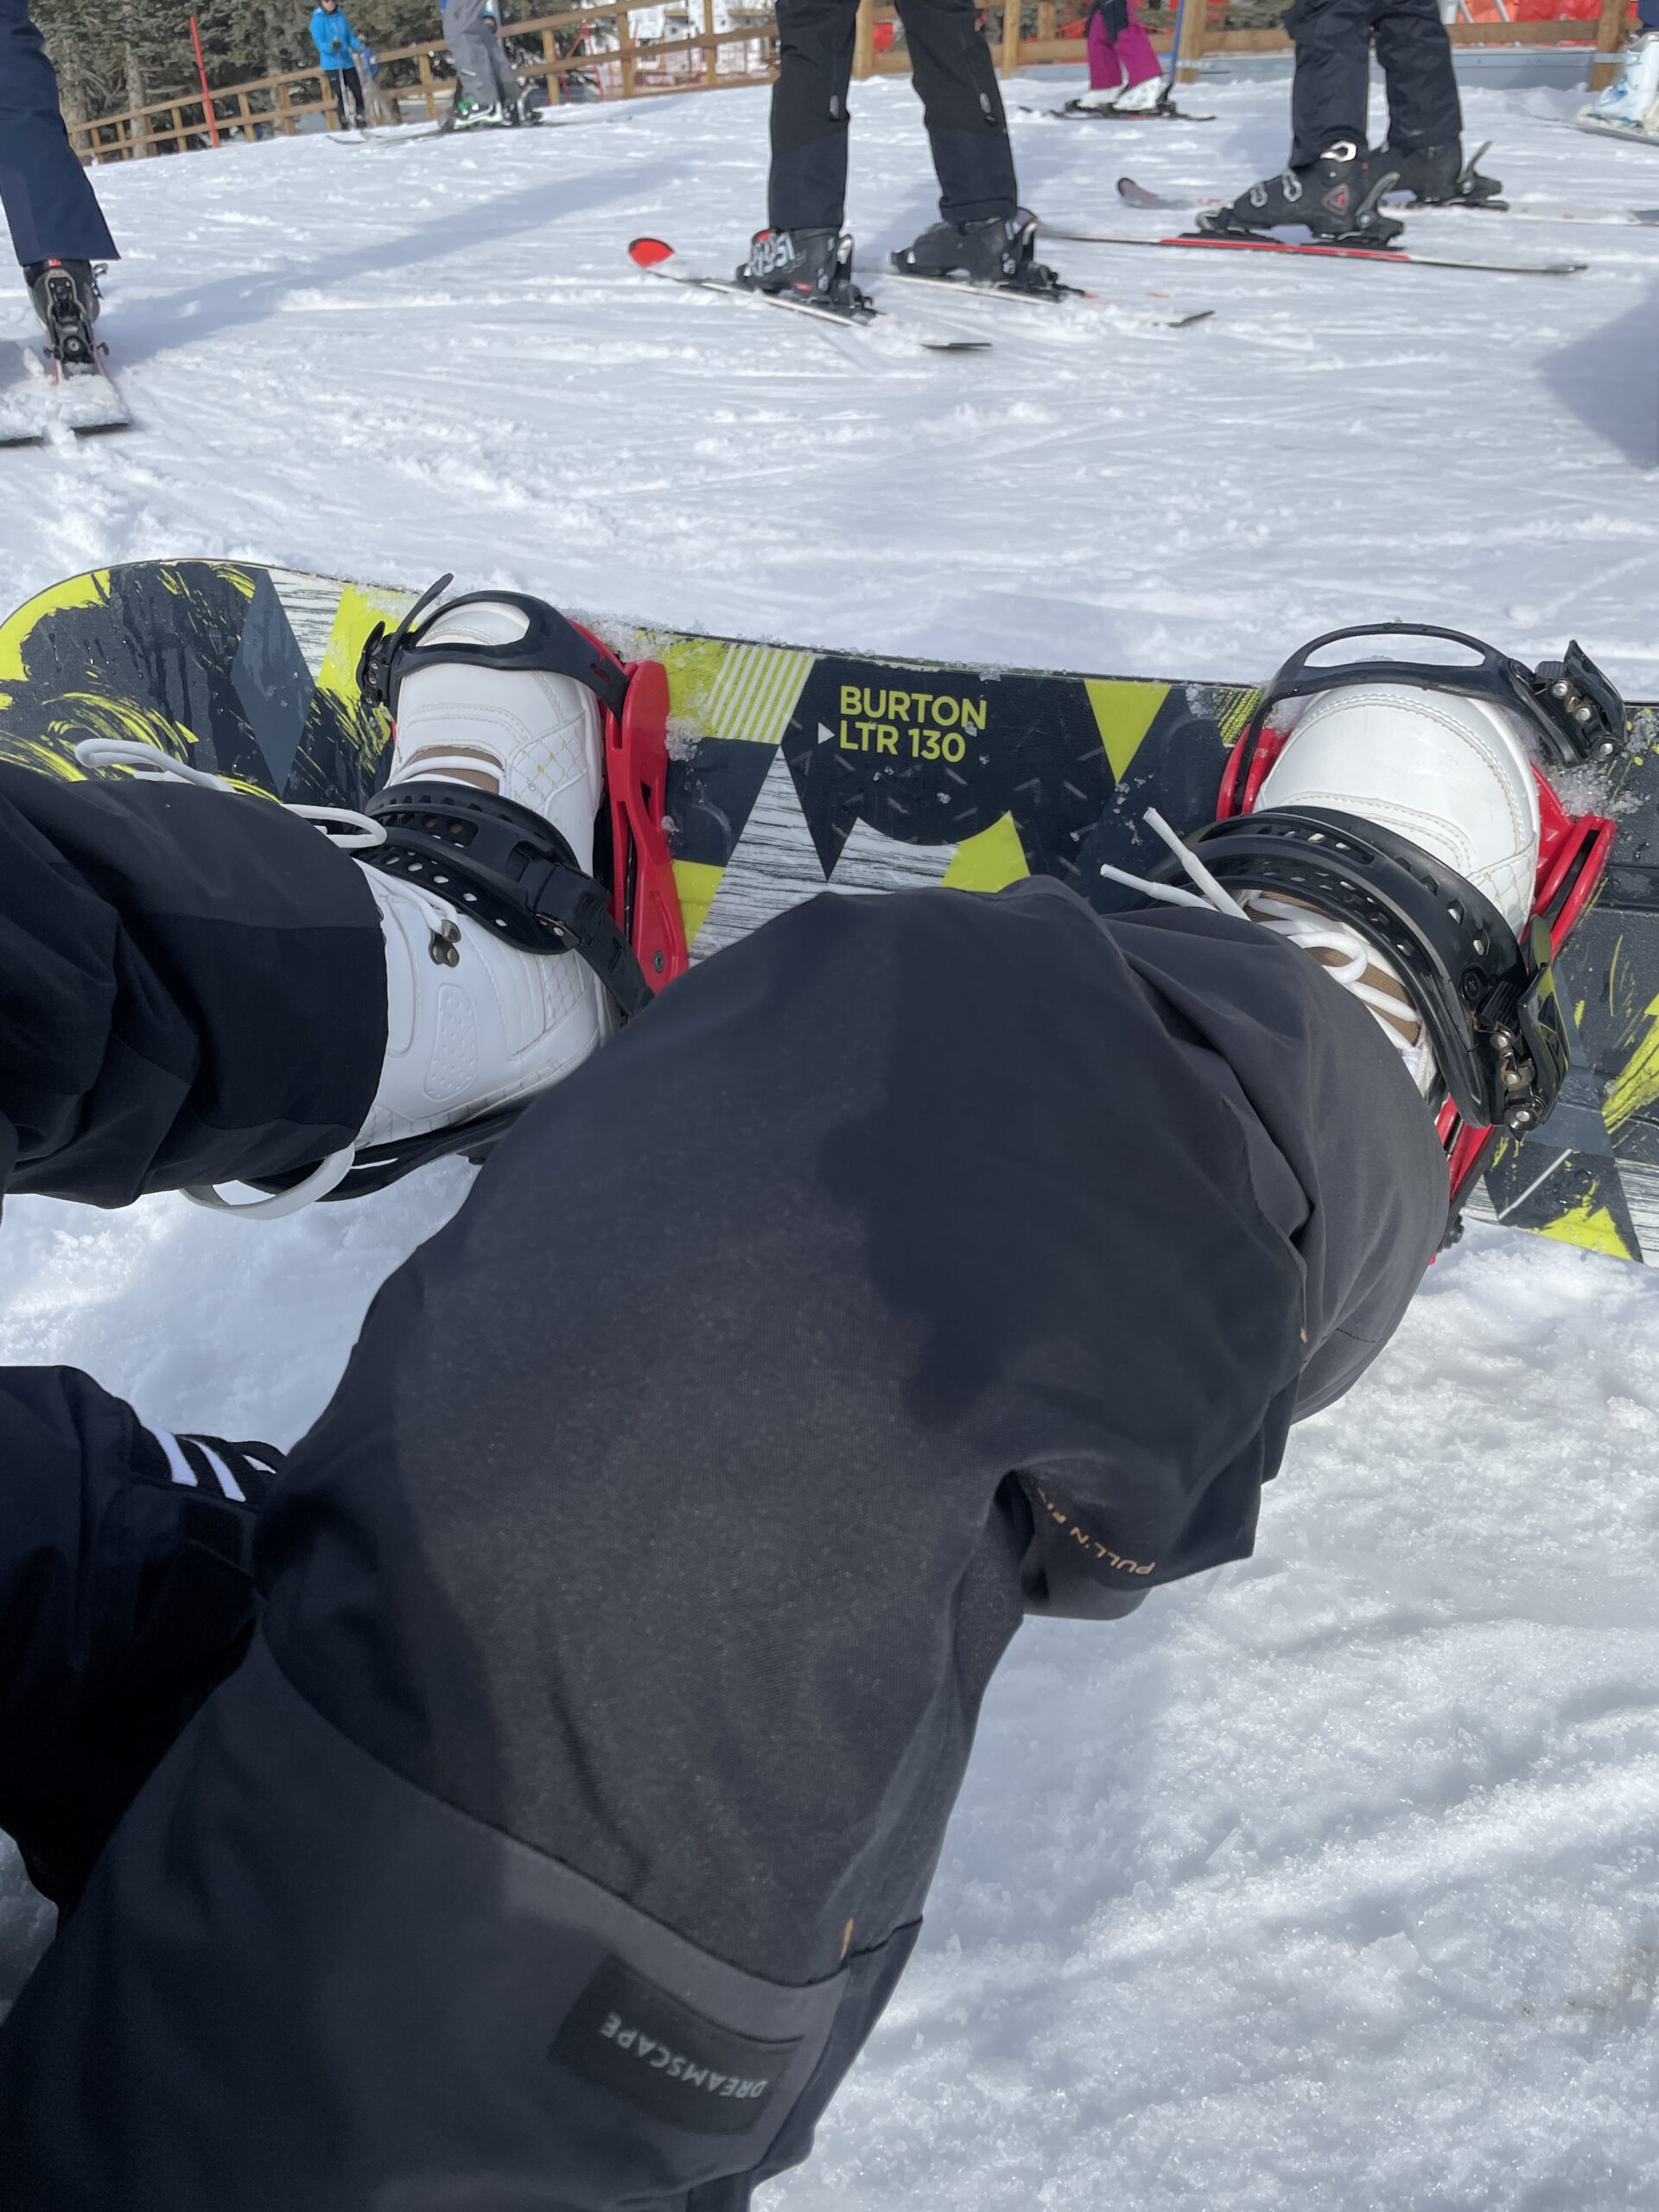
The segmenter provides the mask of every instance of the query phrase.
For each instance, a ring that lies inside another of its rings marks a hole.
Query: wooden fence
[[[504,29],[520,81],[544,83],[549,100],[632,99],[768,82],[776,73],[777,31],[772,9],[760,1],[723,29],[715,29],[715,1],[603,0],[594,7],[509,22]],[[331,86],[315,67],[211,90],[209,99],[177,97],[68,126],[76,150],[87,164],[209,145],[226,137],[257,137],[293,133],[313,116],[331,130],[340,128]],[[1634,10],[1633,0],[1602,0],[1599,19],[1568,17],[1542,21],[1458,21],[1447,27],[1453,43],[1473,45],[1575,45],[1596,48],[1588,79],[1592,89],[1609,80]],[[1081,60],[1080,41],[1060,34],[1085,10],[1086,0],[988,0],[982,18],[1003,74],[1036,64]],[[435,41],[380,53],[379,105],[399,121],[440,118],[453,100],[455,86],[443,46]],[[1185,10],[1176,67],[1180,81],[1191,82],[1205,54],[1286,50],[1290,43],[1281,29],[1229,29],[1210,18],[1224,15],[1225,0],[1198,0]],[[861,0],[855,53],[855,76],[909,73],[909,54],[876,29],[896,20],[890,0]],[[664,16],[672,36],[637,40],[632,18],[644,8]]]

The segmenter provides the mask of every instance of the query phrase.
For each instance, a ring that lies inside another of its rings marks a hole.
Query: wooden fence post
[[[555,35],[551,30],[544,29],[541,34],[541,43],[549,105],[559,105],[563,98],[563,81],[556,67],[559,59]]]
[[[1187,0],[1181,19],[1179,50],[1172,57],[1176,82],[1191,85],[1198,76],[1198,63],[1205,49],[1208,22],[1208,0]]]
[[[1003,26],[999,68],[1003,76],[1012,75],[1018,69],[1023,0],[1003,0]]]
[[[715,0],[702,0],[702,15],[704,36],[702,82],[706,88],[715,88],[718,79],[718,48],[715,40]]]
[[[613,10],[613,17],[617,25],[620,61],[621,98],[632,98],[635,92],[636,53],[630,12],[624,7]]]
[[[853,75],[857,79],[868,79],[874,72],[874,0],[859,0],[856,19]]]
[[[429,121],[435,121],[437,118],[435,83],[429,52],[423,51],[418,57],[418,67],[421,92],[423,99]]]
[[[295,121],[290,112],[288,87],[285,80],[278,79],[274,89],[274,104],[276,125],[282,135],[291,136],[295,130]]]
[[[1598,55],[1615,56],[1624,44],[1628,0],[1603,0],[1598,28],[1596,44]],[[1618,62],[1615,59],[1598,60],[1592,61],[1588,81],[1590,91],[1599,91],[1612,80],[1617,73]]]

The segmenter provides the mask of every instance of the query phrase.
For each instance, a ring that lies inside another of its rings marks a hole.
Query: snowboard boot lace
[[[1196,890],[1153,881],[1108,863],[1100,864],[1099,874],[1163,903],[1211,909],[1263,928],[1310,953],[1339,986],[1367,1008],[1404,1062],[1421,1095],[1431,1099],[1439,1095],[1439,1072],[1421,1020],[1397,972],[1357,932],[1314,908],[1280,894],[1248,890],[1241,901],[1224,887],[1155,809],[1147,809],[1142,819],[1174,855]]]

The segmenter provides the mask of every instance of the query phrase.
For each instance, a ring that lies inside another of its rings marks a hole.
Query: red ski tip
[[[674,257],[674,249],[664,241],[652,238],[646,237],[635,239],[630,244],[627,250],[630,258],[643,270],[654,268]]]

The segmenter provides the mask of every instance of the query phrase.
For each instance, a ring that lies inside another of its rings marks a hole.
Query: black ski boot
[[[1379,203],[1386,192],[1399,188],[1396,157],[1371,156],[1352,142],[1341,141],[1326,149],[1316,162],[1259,182],[1230,205],[1199,213],[1198,232],[1218,236],[1255,237],[1281,226],[1305,226],[1316,242],[1386,248],[1402,233],[1403,223],[1382,213]]]
[[[873,314],[873,303],[851,279],[854,242],[850,235],[827,227],[789,230],[763,230],[752,238],[748,258],[734,270],[735,282],[746,288],[773,295],[786,294],[805,304],[855,320]]]
[[[1465,163],[1459,143],[1403,150],[1391,149],[1378,159],[1398,170],[1397,189],[1412,192],[1414,205],[1488,207],[1501,211],[1505,204],[1500,198],[1502,181],[1478,173],[1478,163],[1490,148],[1488,141]]]
[[[98,372],[98,345],[92,330],[99,311],[100,293],[90,261],[48,259],[27,265],[24,272],[33,305],[48,334],[47,353],[64,376]]]
[[[1019,209],[1011,216],[959,225],[941,221],[929,227],[910,246],[893,251],[890,257],[893,269],[903,275],[956,281],[1009,291],[1053,296],[1065,290],[1054,270],[1033,259],[1037,219],[1026,209]]]

